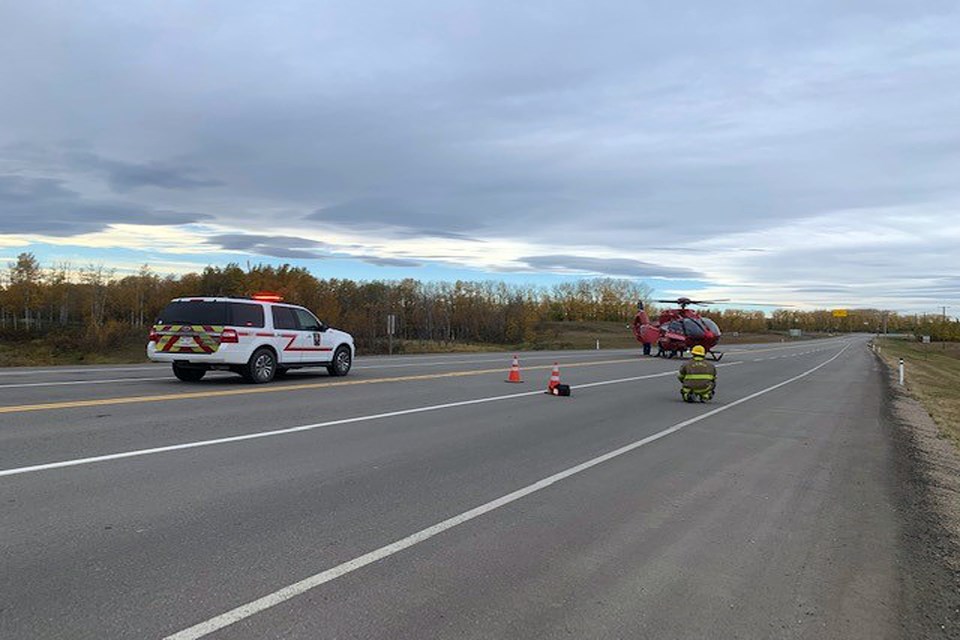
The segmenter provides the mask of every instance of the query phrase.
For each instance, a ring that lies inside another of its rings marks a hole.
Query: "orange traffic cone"
[[[506,382],[513,383],[522,383],[519,364],[518,356],[514,355],[511,367]]]
[[[548,383],[547,389],[547,393],[554,394],[556,389],[561,383],[560,377],[560,373],[558,363],[554,363],[553,369]]]

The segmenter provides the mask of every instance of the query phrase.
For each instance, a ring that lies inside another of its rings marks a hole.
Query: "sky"
[[[321,277],[440,280],[465,279],[550,284],[581,277],[608,276],[641,280],[662,294],[801,307],[875,307],[913,313],[960,310],[960,2],[765,2],[450,1],[384,0],[89,2],[0,2],[0,262],[30,250],[44,263],[105,264],[123,275],[146,263],[160,273],[182,273],[229,262],[301,265]]]

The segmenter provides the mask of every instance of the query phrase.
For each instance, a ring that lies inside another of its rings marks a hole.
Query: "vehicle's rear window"
[[[175,324],[254,327],[261,328],[265,326],[263,307],[258,304],[238,303],[219,301],[214,302],[197,300],[198,301],[180,301],[170,302],[157,319],[157,324]]]
[[[234,303],[229,303],[232,317],[229,324],[241,327],[264,327],[264,316],[263,307],[258,304]]]
[[[217,325],[224,325],[229,324],[228,311],[228,303],[220,301],[177,301],[169,303],[157,318],[157,324]]]
[[[289,307],[273,306],[272,311],[274,329],[298,329],[298,324],[293,309]]]

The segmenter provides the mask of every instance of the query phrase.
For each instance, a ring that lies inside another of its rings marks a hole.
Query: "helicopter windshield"
[[[683,321],[684,333],[688,336],[697,339],[704,337],[704,329],[702,325],[696,321],[690,318],[685,318]]]
[[[716,336],[720,336],[721,332],[719,326],[715,322],[708,318],[701,318],[702,321],[706,328],[710,331]]]

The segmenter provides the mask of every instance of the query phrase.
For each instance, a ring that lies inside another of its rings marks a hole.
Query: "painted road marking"
[[[505,373],[506,367],[494,369],[468,370],[428,374],[350,380],[334,382],[317,382],[294,384],[262,386],[246,386],[242,388],[211,391],[188,392],[142,396],[128,396],[19,405],[0,406],[0,414],[89,407],[198,399],[303,390],[310,390],[348,386],[442,379],[498,373]],[[635,358],[566,363],[565,367],[581,367],[600,366],[612,364],[646,362]],[[526,367],[526,371],[551,369],[552,365]]]
[[[161,377],[124,378],[104,379],[91,379],[0,384],[0,389],[65,386],[91,385],[121,383],[134,383],[164,381],[175,381],[174,377],[170,375]],[[502,362],[502,359],[468,360],[455,360],[418,363],[354,366],[354,370],[369,370],[403,368],[426,366],[437,366]],[[585,354],[580,353],[571,355],[541,356],[526,356],[521,360],[557,360],[577,357],[581,357]],[[324,368],[323,367],[304,367],[302,371],[306,372]],[[144,367],[140,369],[155,370],[159,367]],[[27,375],[22,372],[18,374],[15,373],[11,375]],[[614,350],[606,352],[612,354]],[[111,369],[119,371],[124,369]],[[161,364],[160,368],[164,368]]]
[[[167,367],[163,362],[140,366],[109,366],[93,365],[82,368],[53,368],[29,370],[0,370],[0,377],[15,376],[27,376],[43,374],[82,374],[111,373],[125,371],[162,371]],[[514,352],[490,352],[490,354],[496,353],[503,357],[495,359],[491,356],[485,360],[469,359],[447,360],[439,359],[432,362],[396,362],[389,364],[357,364],[354,369],[379,369],[406,368],[418,366],[441,366],[449,364],[469,364],[493,362],[500,362],[504,358],[510,358]],[[517,351],[521,356],[521,360],[555,360],[578,357],[595,352],[594,350],[583,350],[574,353],[547,355],[534,355],[538,352],[529,352]],[[725,352],[731,354],[742,354],[773,350],[802,348],[807,345],[784,345],[780,346],[755,349],[731,349]],[[602,350],[607,354],[620,354],[635,353],[638,348]],[[153,381],[168,378],[136,378],[123,380],[124,382]],[[51,385],[78,382],[73,380],[34,383],[38,385]],[[411,360],[421,356],[413,355],[401,357]],[[841,338],[828,338],[824,341],[835,341]],[[361,363],[367,358],[359,358],[356,362]],[[0,385],[1,389],[12,385]],[[803,353],[813,353],[823,350],[818,350]],[[316,368],[307,366],[306,370]]]
[[[849,346],[844,346],[837,354],[813,368],[786,380],[674,425],[656,433],[572,467],[426,528],[404,538],[282,588],[269,594],[166,637],[165,640],[196,640],[298,596],[310,590],[432,538],[442,533],[553,485],[559,482],[667,436],[696,423],[801,379],[809,375],[837,359]]]
[[[0,477],[18,475],[61,468],[85,465],[114,460],[158,454],[167,452],[211,446],[284,435],[322,428],[436,411],[447,409],[502,401],[531,396],[544,394],[543,388],[537,390],[427,406],[298,426],[268,431],[150,448],[28,466],[3,470],[0,470]],[[576,389],[589,388],[676,375],[674,370],[663,372],[576,385]],[[719,366],[734,366],[742,363],[738,361],[724,364]]]
[[[118,366],[90,366],[86,368],[70,369],[53,368],[49,369],[23,370],[16,370],[0,371],[0,376],[25,376],[41,374],[76,373],[90,373],[105,372],[109,373],[119,371],[147,371],[162,370],[165,365],[158,363],[151,365],[126,367]]]
[[[79,369],[52,369],[0,371],[0,377],[9,376],[26,376],[42,374],[84,374],[111,373],[125,371],[161,371],[165,369],[165,364],[158,363],[153,365],[124,367],[120,366],[83,368]],[[134,383],[173,380],[168,376],[163,377],[65,380],[28,383],[0,384],[0,389],[16,388],[67,386],[121,383]],[[457,364],[475,364],[500,362],[511,355],[505,352],[498,358],[445,360],[441,359],[430,362],[406,362],[386,364],[358,364],[353,367],[357,370],[369,370],[407,368],[422,366],[441,366]],[[556,360],[581,357],[587,353],[596,353],[593,351],[583,351],[575,353],[547,355],[535,355],[531,352],[519,352],[522,361],[539,360]],[[803,348],[799,345],[785,345],[776,347],[756,349],[732,349],[724,352],[730,354],[744,354],[778,350]],[[636,348],[603,350],[607,355],[636,353]],[[305,367],[304,371],[316,370],[323,367]],[[814,353],[822,350],[802,352]],[[418,357],[410,355],[411,359]]]
[[[498,373],[502,369],[485,369],[481,370],[447,372],[441,373],[329,382],[330,381],[279,385],[272,385],[268,387],[245,387],[238,389],[161,394],[146,396],[132,396],[18,405],[0,406],[0,414],[142,403],[211,398],[215,397],[302,390],[336,386],[343,386],[424,380]],[[0,389],[70,385],[75,386],[147,380],[156,381],[170,379],[158,378],[126,380],[121,379],[107,380],[93,380],[58,382],[19,383],[0,385]],[[662,359],[629,357],[620,359],[565,364],[566,367],[579,367],[631,362],[658,362]],[[551,369],[551,365],[526,367],[526,371]],[[788,346],[770,349],[740,351],[746,353],[792,348]],[[540,359],[556,360],[560,356],[536,356]],[[753,359],[757,362],[778,357]]]
[[[48,387],[53,386],[72,386],[85,385],[108,384],[159,381],[172,381],[175,379],[170,376],[162,377],[140,378],[105,379],[89,380],[59,381],[44,382],[22,383],[0,384],[0,389],[19,388]]]

